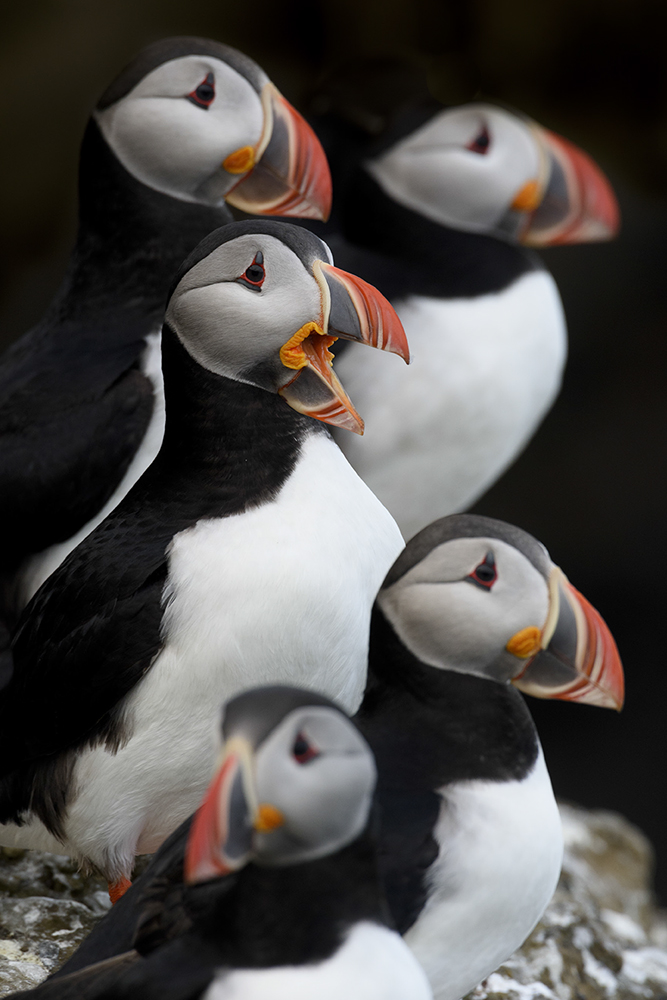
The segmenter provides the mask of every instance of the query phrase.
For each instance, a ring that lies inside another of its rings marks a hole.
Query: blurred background
[[[530,702],[558,796],[590,806],[618,809],[651,837],[658,855],[657,886],[667,904],[667,661],[667,553],[665,468],[667,427],[667,5],[663,0],[305,0],[198,0],[34,0],[4,7],[0,65],[0,179],[1,231],[0,344],[4,347],[38,319],[60,281],[74,233],[78,145],[89,112],[106,84],[143,45],[169,34],[200,34],[237,46],[256,59],[290,100],[306,114],[340,110],[371,131],[380,131],[388,114],[406,99],[427,91],[447,105],[482,98],[512,105],[583,146],[609,175],[620,201],[624,228],[616,243],[549,249],[543,256],[559,284],[568,320],[571,352],[561,397],[522,457],[474,509],[519,524],[542,540],[573,582],[603,614],[617,638],[626,669],[627,699],[623,714],[551,702]]]

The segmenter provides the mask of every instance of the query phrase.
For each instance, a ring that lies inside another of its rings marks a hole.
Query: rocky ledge
[[[561,810],[566,842],[565,862],[559,887],[542,921],[522,948],[466,998],[471,1000],[667,1000],[667,916],[655,907],[651,891],[652,851],[646,839],[637,829],[615,814],[562,806]],[[0,849],[0,996],[35,985],[66,960],[109,906],[105,883],[97,877],[83,875],[69,858],[46,854]]]

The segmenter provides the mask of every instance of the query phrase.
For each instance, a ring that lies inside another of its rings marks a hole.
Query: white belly
[[[205,520],[176,536],[170,549],[168,604],[164,620],[165,648],[126,702],[133,737],[115,756],[100,747],[82,753],[73,780],[79,791],[69,809],[65,827],[69,852],[91,859],[108,874],[129,873],[135,853],[153,852],[167,835],[198,806],[210,778],[218,747],[220,712],[223,702],[243,689],[266,683],[287,683],[312,688],[335,699],[351,712],[359,706],[365,682],[370,613],[377,589],[404,544],[395,522],[355,473],[329,436],[319,433],[306,439],[298,465],[275,501],[229,518]]]
[[[204,994],[202,1000],[430,1000],[431,994],[425,975],[398,935],[384,927],[365,921],[355,926],[337,952],[325,961],[306,965],[221,972]]]
[[[18,587],[19,609],[24,608],[42,584],[87,535],[96,528],[120,502],[152,463],[160,448],[164,434],[165,420],[165,406],[161,360],[161,329],[146,336],[146,346],[140,362],[141,371],[150,379],[154,390],[154,405],[148,428],[121,482],[103,508],[72,537],[30,557],[22,567]]]
[[[555,891],[562,862],[563,844],[562,829],[542,751],[531,773],[522,782],[465,781],[444,790],[442,813],[434,835],[441,846],[440,854],[429,874],[431,892],[427,906],[404,938],[429,977],[435,1000],[458,1000],[509,957],[522,944],[540,918]]]
[[[566,329],[560,298],[553,278],[545,271],[528,272],[504,291],[475,298],[446,301],[416,296],[394,304],[406,330],[413,360],[407,369],[394,357],[369,358],[359,347],[351,346],[337,363],[338,374],[367,425],[363,437],[337,435],[338,442],[352,465],[394,516],[406,538],[436,518],[467,508],[500,476],[525,445],[552,404],[559,389],[566,353]]]

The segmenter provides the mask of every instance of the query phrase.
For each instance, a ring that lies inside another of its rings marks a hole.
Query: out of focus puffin
[[[406,115],[355,171],[333,158],[336,189],[333,224],[343,238],[325,234],[340,265],[372,282],[395,306],[410,340],[413,362],[407,373],[382,364],[371,369],[352,347],[341,352],[338,370],[366,418],[364,440],[339,440],[342,449],[360,475],[394,515],[406,539],[435,518],[469,507],[496,479],[523,448],[550,407],[558,391],[566,355],[566,327],[556,283],[535,254],[524,247],[609,239],[618,231],[618,211],[613,193],[603,174],[580,149],[529,120],[488,104]]]
[[[165,1000],[314,1000],[429,1000],[431,994],[426,977],[400,936],[387,926],[388,914],[378,874],[374,823],[371,810],[376,774],[372,753],[352,723],[333,703],[312,693],[286,687],[268,687],[245,692],[226,706],[223,730],[226,741],[220,765],[189,832],[181,897],[146,899],[135,952],[71,975],[59,977],[18,995],[36,1000],[150,998]]]
[[[377,598],[372,621],[367,691],[355,720],[374,751],[378,766],[378,796],[381,817],[380,866],[393,919],[426,971],[438,1000],[456,1000],[507,959],[529,934],[551,898],[560,871],[563,833],[537,733],[519,690],[537,696],[619,708],[623,700],[623,671],[607,625],[551,561],[544,547],[527,533],[502,522],[471,515],[456,515],[438,521],[417,535],[392,567]],[[187,824],[166,843],[147,871],[84,943],[62,971],[72,971],[129,949],[149,898],[158,916],[178,899]],[[158,933],[147,943],[153,948],[173,932],[158,920]]]
[[[225,201],[251,212],[324,218],[329,210],[331,188],[327,161],[313,132],[250,58],[218,42],[195,38],[172,38],[147,47],[114,81],[100,99],[85,132],[81,152],[79,194],[79,232],[65,280],[44,319],[6,352],[0,364],[0,552],[0,587],[10,622],[45,578],[127,492],[157,454],[164,427],[159,342],[166,297],[173,276],[187,254],[211,230],[232,219]]]
[[[346,708],[356,708],[364,690],[369,617],[378,586],[404,543],[392,517],[357,476],[332,439],[324,423],[361,430],[361,421],[332,368],[328,345],[340,335],[409,357],[406,339],[392,307],[371,286],[333,267],[326,244],[306,230],[277,221],[230,223],[202,241],[177,274],[161,336],[167,422],[160,454],[130,493],[49,578],[24,611],[13,645],[15,674],[0,698],[0,817],[0,843],[71,852],[96,865],[121,892],[138,853],[152,852],[197,805],[214,758],[219,705],[242,688],[269,681],[297,683],[335,696]]]

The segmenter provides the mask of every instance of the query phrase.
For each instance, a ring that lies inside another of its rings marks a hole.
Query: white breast
[[[444,300],[415,296],[394,304],[406,330],[413,360],[407,370],[394,357],[369,358],[362,349],[352,347],[337,361],[338,374],[366,423],[364,438],[336,437],[351,464],[393,514],[406,538],[438,517],[468,508],[502,473],[522,449],[553,402],[558,391],[566,355],[566,327],[558,291],[549,273],[541,271],[528,272],[502,292],[466,299]]]
[[[80,792],[69,811],[66,827],[69,847],[108,870],[126,870],[134,853],[151,852],[200,802],[216,758],[221,704],[239,691],[260,684],[283,682],[322,691],[353,712],[360,702],[365,680],[370,613],[376,591],[404,543],[394,521],[354,472],[328,435],[317,433],[306,439],[298,464],[275,501],[233,517],[205,520],[174,537],[169,560],[168,606],[164,620],[165,647],[126,705],[134,736],[115,756],[100,748],[82,754],[74,778]]]
[[[103,508],[72,537],[30,557],[22,568],[18,587],[19,607],[23,608],[43,583],[75,548],[120,502],[152,463],[160,448],[164,434],[165,420],[165,407],[161,358],[161,328],[145,337],[146,345],[139,364],[142,372],[153,384],[154,400],[152,415],[146,432],[121,482]]]
[[[435,837],[441,846],[439,857],[429,872],[430,890],[427,906],[404,938],[427,973],[436,1000],[458,1000],[507,959],[524,941],[543,913],[556,888],[562,862],[563,842],[561,823],[542,751],[531,773],[521,782],[468,781],[443,789],[443,803]]]
[[[426,977],[399,936],[386,928],[367,922],[356,924],[336,954],[321,963],[254,970],[240,970],[219,974],[203,996],[203,1000],[430,1000],[431,994]]]

